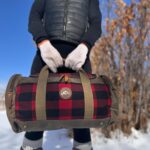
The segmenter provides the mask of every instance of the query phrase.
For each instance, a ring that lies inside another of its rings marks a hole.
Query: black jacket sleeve
[[[90,50],[91,48],[101,35],[102,31],[101,27],[101,23],[102,17],[101,12],[99,6],[99,1],[97,0],[90,0],[89,13],[89,27],[87,31],[84,35],[81,41],[82,42],[86,44],[87,45]]]
[[[33,4],[30,12],[29,19],[28,29],[31,34],[32,34],[34,42],[35,40],[36,42],[37,43],[38,43],[43,40],[47,38],[48,37],[43,25],[42,18],[43,20],[45,5],[45,0],[35,0]]]

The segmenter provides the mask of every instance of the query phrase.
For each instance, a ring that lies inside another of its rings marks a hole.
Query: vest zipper
[[[66,28],[67,22],[68,8],[68,0],[66,0],[65,2],[65,6],[64,10],[65,8],[64,13],[64,24],[63,35],[65,38],[66,40]]]

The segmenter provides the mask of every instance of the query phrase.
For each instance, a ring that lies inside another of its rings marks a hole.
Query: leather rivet
[[[102,122],[100,122],[100,126],[103,126],[105,124]]]
[[[12,92],[9,92],[7,93],[8,97],[12,96]]]

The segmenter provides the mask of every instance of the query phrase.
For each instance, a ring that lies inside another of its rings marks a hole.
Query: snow
[[[3,100],[3,98],[2,98],[5,92],[6,86],[6,85],[0,83],[0,100]]]
[[[112,138],[110,139],[105,138],[101,133],[97,132],[92,132],[92,141],[94,149],[95,150],[142,150],[140,149],[149,150],[150,148],[149,140],[150,138],[150,129],[148,129],[148,133],[147,134],[137,131],[134,129],[132,129],[132,135],[128,137],[124,136],[120,131],[116,131],[116,132],[112,134]],[[22,143],[24,133],[19,133],[17,134],[13,132],[7,119],[5,111],[1,111],[0,114],[0,150],[19,150],[19,148]],[[61,130],[45,131],[44,136],[43,146],[44,150],[70,150],[72,149],[72,145],[73,139],[71,139],[67,136],[68,134],[68,130],[66,129],[59,129]]]

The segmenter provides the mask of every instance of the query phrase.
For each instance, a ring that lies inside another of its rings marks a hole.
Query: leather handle
[[[36,93],[36,100],[35,105],[36,115],[36,119],[39,120],[46,120],[46,93],[47,81],[49,73],[48,70],[48,66],[44,66],[40,72],[38,79]]]
[[[91,87],[91,83],[89,79],[87,74],[86,73],[83,69],[80,69],[79,71],[81,82],[83,88],[84,96],[85,110],[84,115],[84,119],[92,119],[94,114],[94,102],[93,95]]]
[[[36,116],[37,120],[46,120],[46,89],[49,72],[48,69],[49,68],[46,64],[46,66],[44,66],[40,72],[38,79],[36,93]],[[92,94],[91,84],[87,74],[86,73],[83,69],[80,69],[79,72],[80,77],[82,86],[83,88],[84,96],[85,110],[84,115],[84,119],[91,119],[93,118],[94,110],[93,93]]]

